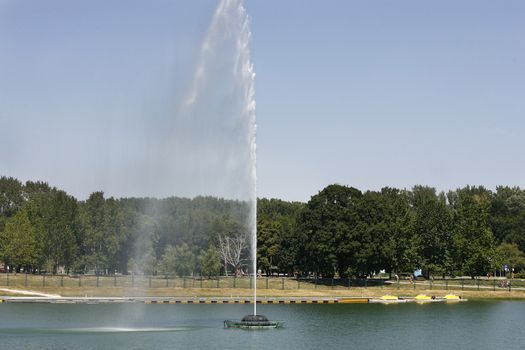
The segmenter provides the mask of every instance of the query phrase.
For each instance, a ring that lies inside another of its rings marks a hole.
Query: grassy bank
[[[14,274],[1,274],[0,279],[0,288],[18,289],[50,294],[56,294],[67,297],[201,297],[251,297],[253,293],[251,287],[253,283],[249,278],[222,277],[211,279],[181,278],[169,278],[158,276],[57,276]],[[463,279],[427,281],[420,281],[414,284],[407,281],[363,280],[350,281],[346,280],[299,280],[288,278],[261,278],[257,281],[259,297],[379,297],[386,294],[402,296],[412,296],[423,294],[441,296],[451,292],[470,299],[525,299],[525,281],[513,280],[510,292],[505,280],[479,280]],[[5,295],[0,289],[0,294]]]
[[[48,287],[44,288],[35,288],[30,291],[52,294],[59,294],[66,297],[139,297],[143,296],[148,297],[212,297],[253,298],[253,291],[249,289],[217,288],[210,289],[204,288],[189,288],[185,289],[177,288],[167,288],[147,289],[143,290],[137,289],[109,288],[57,288]],[[361,297],[372,296],[380,296],[386,293],[372,288],[357,288],[349,292],[349,291],[336,290],[332,291],[328,290],[285,290],[277,289],[259,290],[257,294],[260,298],[275,297],[338,297],[357,296]],[[409,295],[409,293],[405,293],[402,295]]]
[[[324,298],[341,297],[379,297],[388,294],[400,296],[415,296],[419,294],[442,296],[449,293],[453,293],[472,300],[499,299],[516,299],[525,300],[525,291],[454,291],[439,289],[426,290],[424,289],[417,290],[407,289],[384,289],[374,287],[370,288],[356,288],[349,290],[294,290],[266,289],[257,291],[258,297],[265,298],[292,297],[315,297]],[[68,288],[42,287],[26,289],[30,291],[49,294],[58,294],[65,297],[192,297],[197,298],[201,297],[252,298],[253,294],[253,290],[239,288],[235,289],[231,288],[169,288],[141,289],[135,288],[131,289],[115,287],[113,288]],[[0,290],[0,294],[4,295],[17,296],[13,293],[2,293]]]

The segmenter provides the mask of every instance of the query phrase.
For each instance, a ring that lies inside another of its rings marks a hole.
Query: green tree
[[[195,259],[193,254],[189,247],[186,243],[182,244],[174,247],[170,245],[167,246],[161,260],[160,266],[161,268],[161,272],[166,275],[171,275],[175,274],[179,276],[179,277],[188,276],[193,273],[195,266]]]
[[[454,263],[453,227],[452,214],[447,206],[446,197],[442,194],[437,195],[434,188],[419,186],[415,186],[412,192],[412,204],[415,211],[415,219],[413,225],[413,230],[418,247],[417,252],[418,252],[417,263],[414,267],[421,267],[429,274],[452,274],[455,268]]]
[[[103,230],[105,234],[104,238],[103,253],[106,263],[106,269],[111,272],[124,270],[127,264],[127,255],[122,253],[122,251],[125,247],[125,243],[129,234],[130,234],[127,226],[126,228],[126,221],[124,213],[117,200],[110,198],[104,202],[104,217]]]
[[[381,242],[382,250],[381,268],[385,268],[387,272],[393,272],[398,273],[409,270],[414,267],[414,263],[417,259],[417,243],[412,229],[413,227],[414,215],[410,205],[410,196],[407,191],[390,188],[383,188],[381,191],[383,218],[385,232],[383,242]]]
[[[259,258],[258,266],[261,270],[265,271],[267,275],[271,275],[271,269],[277,261],[280,250],[280,238],[281,228],[278,222],[265,218],[258,219],[257,228],[257,239],[258,241],[257,246],[258,260]]]
[[[16,268],[18,270],[22,267],[26,267],[26,271],[31,269],[35,266],[37,251],[35,235],[33,228],[25,210],[20,210],[8,220],[3,231],[1,231],[0,242],[0,248],[2,259],[6,264]]]
[[[27,181],[23,187],[23,195],[26,199],[31,200],[33,196],[43,193],[47,193],[48,194],[52,191],[56,191],[57,189],[55,188],[51,188],[48,183],[39,181],[33,182],[35,181]]]
[[[6,221],[11,217],[23,206],[24,202],[22,187],[21,182],[14,178],[10,177],[1,176],[0,179],[0,232],[4,227]]]
[[[495,243],[494,238],[489,226],[489,220],[490,200],[491,194],[484,187],[472,187],[468,186],[449,193],[448,197],[454,212],[454,220],[455,228],[454,233],[455,255],[457,266],[465,273],[473,277],[477,275],[484,275],[497,267],[498,261],[495,249]]]
[[[80,219],[82,226],[83,233],[82,250],[84,256],[83,263],[86,269],[93,269],[97,272],[106,272],[111,273],[116,270],[121,271],[127,269],[128,261],[128,255],[121,252],[121,250],[130,246],[125,244],[127,238],[130,233],[126,225],[126,216],[118,201],[112,198],[105,200],[103,192],[94,192],[81,207]]]
[[[26,205],[28,216],[32,223],[35,229],[38,248],[38,263],[39,267],[48,266],[55,274],[60,266],[67,269],[73,265],[78,256],[78,246],[80,241],[79,234],[78,205],[76,199],[68,195],[63,191],[53,189],[48,192],[36,192],[32,193]]]
[[[269,273],[270,267],[277,268],[279,272],[286,273],[293,275],[298,268],[299,255],[298,254],[301,243],[298,233],[298,222],[299,214],[304,207],[304,203],[294,202],[288,202],[277,199],[263,199],[258,200],[257,210],[258,208],[258,265],[260,269]]]
[[[217,276],[219,273],[222,265],[220,259],[219,254],[216,248],[210,245],[207,250],[203,250],[199,256],[199,263],[200,267],[201,275],[209,278],[212,276]]]
[[[358,215],[353,236],[351,240],[356,247],[354,250],[354,260],[349,269],[357,275],[371,275],[386,266],[386,254],[385,244],[388,237],[388,228],[386,222],[386,217],[385,204],[383,198],[380,193],[372,191],[367,191],[362,197],[357,206]]]
[[[83,233],[82,249],[83,257],[83,264],[86,269],[93,269],[97,272],[107,266],[107,258],[104,252],[105,238],[106,240],[105,229],[105,201],[103,192],[95,192],[90,195],[88,199],[81,207],[81,212],[80,216]]]
[[[148,249],[145,254],[140,261],[140,267],[144,273],[148,275],[152,275],[156,274],[158,263],[157,258],[153,249]]]
[[[127,270],[133,274],[156,275],[159,264],[156,256],[154,251],[150,248],[142,255],[136,261],[135,258],[130,258],[128,262]]]
[[[489,223],[494,235],[495,239],[498,243],[516,243],[523,252],[525,249],[525,192],[518,187],[514,187],[498,186],[491,199],[490,216]]]
[[[311,198],[302,211],[300,215],[298,231],[300,246],[298,250],[299,263],[303,271],[309,271],[325,277],[332,277],[337,271],[342,276],[346,275],[350,267],[354,265],[353,259],[359,251],[360,247],[354,236],[358,217],[356,209],[362,194],[359,190],[341,185],[330,185]]]
[[[145,253],[136,259],[131,257],[128,261],[127,271],[131,272],[135,274],[155,275],[157,271],[158,267],[158,262],[157,258],[153,249],[149,248]]]
[[[518,245],[514,243],[503,243],[497,247],[497,252],[499,256],[500,261],[505,264],[509,265],[510,268],[516,271],[523,271],[525,268],[525,253],[519,249]]]

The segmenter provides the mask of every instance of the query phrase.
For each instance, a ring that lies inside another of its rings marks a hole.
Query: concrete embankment
[[[0,302],[37,303],[83,303],[87,304],[100,303],[134,303],[157,304],[252,304],[254,299],[244,298],[228,298],[220,297],[216,298],[176,297],[119,297],[112,298],[102,297],[49,297],[27,296],[8,296],[0,298]],[[260,304],[331,304],[340,302],[339,298],[263,298],[256,301]],[[368,302],[368,298],[351,298],[357,302]]]
[[[156,304],[253,304],[253,299],[247,298],[236,298],[212,297],[202,298],[190,297],[186,298],[178,297],[93,297],[62,297],[22,296],[8,296],[0,298],[0,302],[21,303],[45,303],[92,304],[115,303],[133,303]],[[412,297],[395,297],[389,296],[379,297],[369,297],[321,298],[311,297],[261,298],[257,300],[257,304],[352,304],[375,303],[393,303],[426,302],[465,301],[466,299],[456,296],[437,297],[430,299],[420,299]]]

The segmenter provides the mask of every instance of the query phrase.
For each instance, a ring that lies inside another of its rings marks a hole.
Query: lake
[[[272,319],[286,320],[285,328],[253,331],[223,328],[223,320],[240,317],[251,312],[253,305],[223,305],[207,304],[185,305],[107,304],[90,305],[84,304],[34,304],[8,303],[0,304],[0,349],[226,349],[321,349],[331,347],[350,349],[494,349],[498,348],[513,349],[522,348],[525,340],[522,324],[525,318],[525,302],[511,301],[498,301],[476,302],[471,301],[460,303],[402,304],[368,304],[358,305],[344,304],[314,305],[258,305],[258,311]]]

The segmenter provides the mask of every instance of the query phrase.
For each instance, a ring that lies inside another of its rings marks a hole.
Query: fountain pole
[[[252,240],[251,244],[252,250],[252,258],[253,280],[253,296],[254,310],[253,314],[257,315],[257,243],[257,182],[256,151],[256,125],[255,112],[254,110],[251,116],[252,120],[251,140],[250,142],[252,167],[251,171],[252,175],[253,187],[253,193],[252,204],[251,208],[252,212],[250,216],[252,221],[251,224]]]
[[[254,315],[257,315],[257,218],[256,214],[257,208],[257,198],[255,194],[255,196],[253,207],[255,208],[253,213],[254,217],[253,222],[254,220],[252,231],[252,236],[253,256],[253,289]]]

